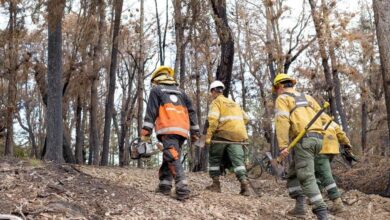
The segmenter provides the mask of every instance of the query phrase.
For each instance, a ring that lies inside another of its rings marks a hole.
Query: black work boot
[[[305,206],[305,196],[298,196],[296,199],[295,207],[291,210],[287,212],[287,216],[288,215],[296,217],[304,217],[306,215]]]
[[[212,185],[206,187],[206,190],[210,190],[209,191],[221,193],[221,185],[219,180],[219,176],[216,176],[212,177],[213,182]]]
[[[240,181],[241,183],[241,189],[240,194],[244,196],[250,196],[249,183],[247,179],[244,179]]]
[[[163,184],[159,184],[156,190],[157,193],[161,193],[165,195],[170,195],[171,193],[172,186],[171,185]]]
[[[318,220],[327,220],[328,218],[327,214],[328,214],[327,208],[322,208],[314,210],[313,211],[316,216]]]
[[[183,201],[189,199],[190,193],[191,192],[187,184],[187,182],[186,180],[182,180],[176,183],[176,199],[180,201]]]

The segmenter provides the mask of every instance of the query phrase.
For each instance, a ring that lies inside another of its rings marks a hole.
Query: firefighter
[[[152,73],[151,80],[153,87],[150,93],[140,139],[144,141],[149,141],[154,127],[158,140],[163,143],[163,162],[159,171],[159,183],[157,191],[166,195],[170,195],[172,186],[172,181],[175,180],[176,196],[177,200],[185,200],[189,198],[190,191],[184,171],[180,161],[181,151],[181,147],[185,140],[189,138],[190,133],[192,142],[199,138],[199,128],[196,113],[189,98],[182,90],[177,87],[177,83],[174,78],[174,72],[172,68],[167,66],[160,66]]]
[[[333,206],[329,210],[334,213],[338,213],[344,211],[344,206],[342,201],[340,197],[340,193],[334,180],[332,173],[330,164],[333,158],[340,153],[340,145],[341,143],[346,150],[350,150],[352,149],[350,141],[340,126],[336,122],[331,121],[329,125],[325,131],[322,149],[317,157],[315,162],[316,176],[320,181],[321,185],[327,192],[329,199],[333,201]]]
[[[232,100],[226,97],[222,94],[225,87],[223,83],[219,81],[214,81],[210,86],[212,101],[208,115],[208,127],[206,137],[206,144],[209,145],[211,144],[209,152],[209,174],[213,181],[212,185],[205,188],[215,192],[221,192],[221,187],[219,177],[221,174],[221,165],[227,163],[224,160],[228,159],[235,173],[237,178],[241,183],[241,189],[240,194],[246,196],[250,196],[249,188],[249,184],[247,177],[246,169],[244,163],[244,151],[242,145],[238,144],[231,144],[228,142],[242,142],[248,139],[246,128],[245,126],[248,121],[248,117],[245,112],[241,109],[239,105]],[[212,143],[212,140],[216,140],[227,143]],[[225,154],[227,158],[224,157]]]
[[[327,219],[327,206],[323,199],[316,181],[315,172],[315,159],[319,154],[322,148],[323,129],[322,124],[325,119],[323,117],[314,122],[300,142],[292,149],[292,157],[293,161],[290,165],[287,176],[287,186],[290,196],[297,201],[293,210],[288,211],[288,215],[299,216],[304,216],[305,212],[304,207],[305,199],[304,195],[308,197],[312,205],[312,212],[321,220]],[[317,102],[311,96],[297,92],[294,88],[296,80],[286,74],[279,74],[274,78],[273,89],[278,96],[275,102],[275,126],[278,143],[281,151],[280,153],[283,158],[287,157],[289,153],[288,148],[289,141],[296,137],[304,128],[321,108]]]

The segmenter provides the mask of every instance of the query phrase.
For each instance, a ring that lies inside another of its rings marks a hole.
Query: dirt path
[[[156,169],[105,168],[85,166],[71,166],[67,165],[59,166],[21,161],[0,161],[0,214],[15,214],[30,219],[296,219],[286,216],[285,211],[293,207],[293,200],[288,198],[283,182],[278,183],[272,178],[263,178],[253,183],[265,194],[260,198],[256,196],[244,197],[238,195],[239,185],[234,176],[230,175],[222,179],[223,185],[223,193],[214,193],[203,190],[205,186],[211,183],[206,173],[189,173],[189,183],[194,196],[186,202],[179,202],[172,198],[158,194],[154,192],[158,182]],[[331,219],[390,219],[390,200],[376,195],[369,195],[356,191],[348,191],[343,194],[343,199],[348,211],[331,217]],[[308,214],[306,219],[314,219],[313,214]]]

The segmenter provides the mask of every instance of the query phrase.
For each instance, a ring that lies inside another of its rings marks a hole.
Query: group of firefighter
[[[295,207],[287,212],[289,216],[304,217],[306,213],[305,208],[306,200],[311,205],[313,213],[321,220],[327,219],[328,211],[335,213],[342,212],[344,209],[340,194],[332,175],[330,163],[335,155],[339,154],[339,144],[351,149],[350,141],[339,125],[332,121],[331,117],[324,113],[312,124],[298,144],[290,151],[288,147],[290,141],[296,137],[314,117],[321,108],[313,97],[295,90],[296,80],[288,75],[283,73],[276,75],[273,84],[273,91],[277,96],[275,103],[275,129],[281,157],[286,158],[290,153],[292,160],[287,173],[287,189],[291,198],[296,199]],[[152,84],[141,134],[141,139],[148,142],[154,128],[158,139],[163,145],[163,161],[159,171],[159,184],[157,188],[158,192],[170,196],[173,183],[175,183],[176,197],[179,201],[189,199],[190,191],[180,158],[182,145],[187,138],[192,142],[200,139],[200,131],[195,110],[190,99],[183,90],[179,89],[172,68],[167,66],[160,66],[153,73],[151,77]],[[205,189],[215,192],[221,192],[220,176],[222,175],[221,164],[225,162],[226,155],[241,185],[240,195],[250,196],[250,187],[244,162],[244,150],[241,142],[245,142],[248,138],[246,126],[249,120],[248,116],[237,103],[223,95],[225,87],[221,81],[215,81],[210,84],[209,92],[212,99],[208,114],[208,124],[205,143],[209,146],[209,174],[213,183]],[[332,204],[329,209],[325,203],[320,189],[325,189]]]

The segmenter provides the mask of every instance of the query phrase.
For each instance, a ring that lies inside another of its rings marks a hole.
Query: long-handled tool
[[[289,151],[298,144],[308,131],[310,128],[317,120],[325,110],[329,107],[329,103],[327,102],[326,101],[320,111],[319,110],[313,118],[297,136],[289,145],[287,149]],[[279,156],[275,159],[272,159],[271,161],[271,165],[273,169],[278,176],[282,176],[283,172],[283,168],[280,164],[285,158],[281,156]]]

